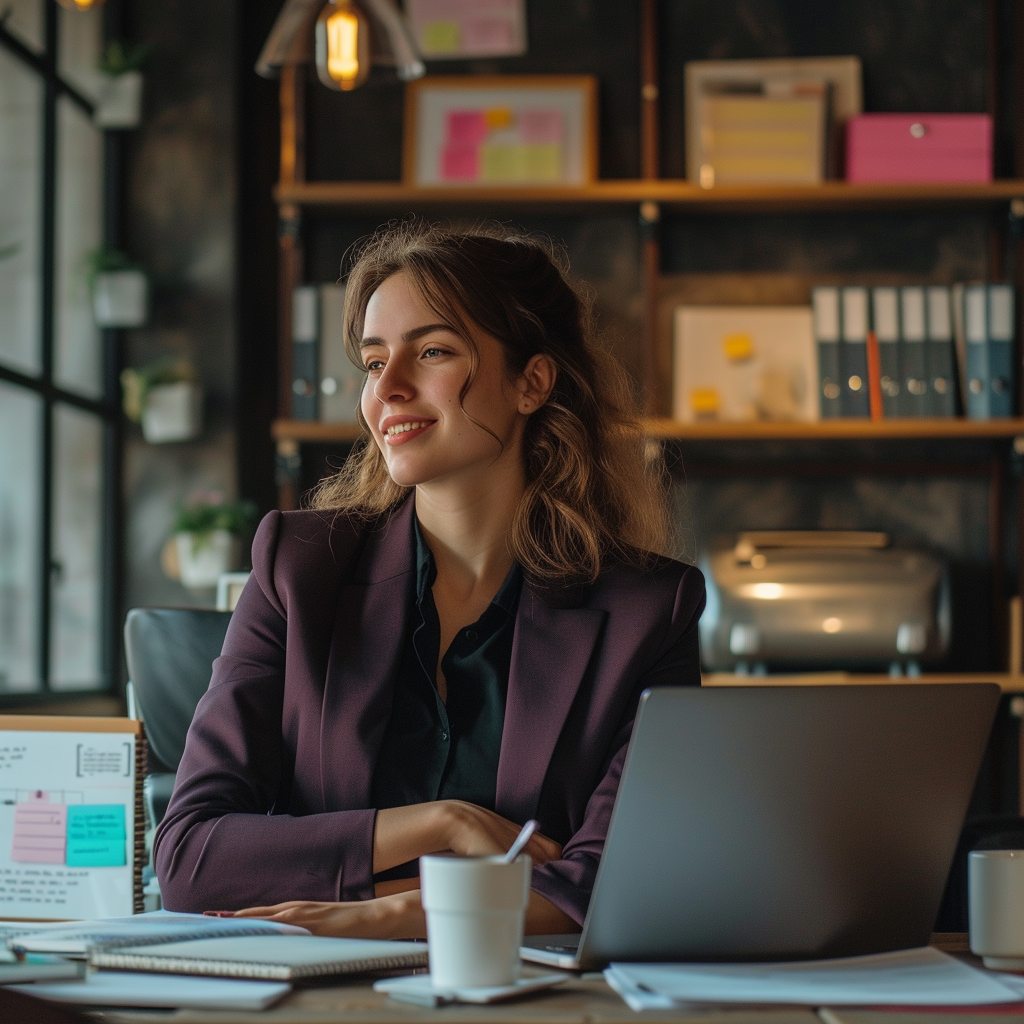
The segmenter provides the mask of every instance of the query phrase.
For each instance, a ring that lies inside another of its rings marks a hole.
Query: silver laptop
[[[581,935],[529,936],[521,953],[524,959],[569,969],[598,969],[613,961],[682,961],[781,960],[850,956],[927,945],[999,699],[995,684],[895,684],[873,686],[787,686],[656,689],[642,698],[586,920]]]

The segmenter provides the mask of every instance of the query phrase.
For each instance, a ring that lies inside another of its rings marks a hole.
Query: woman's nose
[[[408,375],[401,366],[401,360],[390,358],[374,385],[374,396],[382,403],[405,400],[411,397],[412,387]]]

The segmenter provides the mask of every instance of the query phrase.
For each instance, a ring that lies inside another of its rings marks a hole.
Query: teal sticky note
[[[66,862],[68,867],[106,867],[125,866],[127,862],[126,847],[126,814],[124,805],[73,805],[68,805]]]

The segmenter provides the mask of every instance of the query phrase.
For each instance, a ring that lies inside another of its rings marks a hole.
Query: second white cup
[[[431,980],[436,988],[496,987],[513,984],[519,976],[519,951],[522,941],[526,906],[528,902],[532,860],[524,854],[509,865],[501,856],[469,858],[443,854],[420,857],[421,899],[426,912]]]
[[[1015,971],[1024,970],[1024,850],[984,850],[970,852],[968,859],[969,935],[971,952],[982,957],[986,968]]]

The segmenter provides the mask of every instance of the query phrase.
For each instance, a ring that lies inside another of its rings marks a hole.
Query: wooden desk
[[[154,1024],[155,1020],[180,1024],[382,1024],[642,1024],[646,1022],[698,1024],[1024,1024],[1024,1013],[915,1013],[836,1009],[740,1009],[691,1012],[672,1010],[635,1013],[596,974],[572,978],[561,987],[513,1002],[486,1007],[461,1005],[430,1009],[399,1003],[375,992],[365,980],[295,990],[272,1009],[264,1011],[118,1011],[103,1019],[120,1024]],[[933,935],[933,946],[971,959],[966,934]]]

